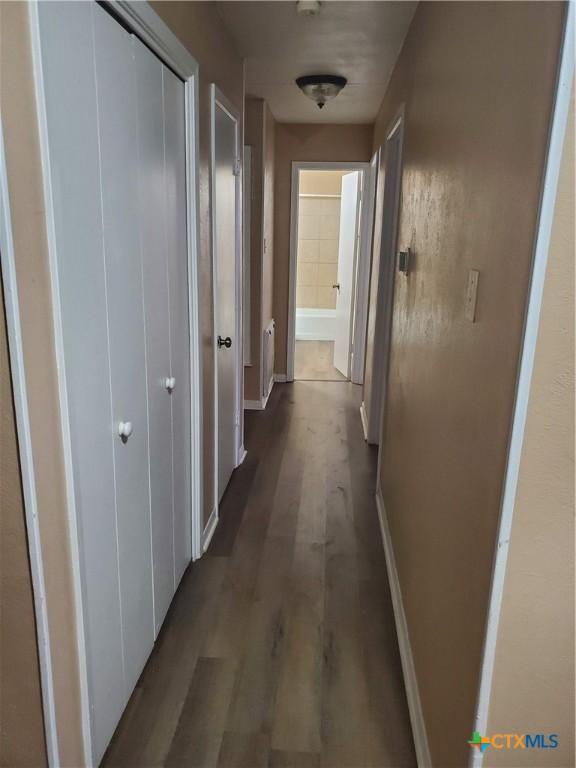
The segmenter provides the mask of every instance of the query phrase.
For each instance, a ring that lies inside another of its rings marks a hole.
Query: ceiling
[[[246,59],[246,91],[248,95],[265,98],[278,122],[297,123],[372,123],[375,118],[415,9],[417,2],[383,0],[371,2],[355,1],[322,1],[319,16],[308,17],[296,13],[296,2],[289,0],[276,0],[271,2],[217,2],[219,12],[236,45],[239,54]],[[348,78],[348,84],[338,96],[321,110],[297,88],[294,78],[306,74],[337,74]]]

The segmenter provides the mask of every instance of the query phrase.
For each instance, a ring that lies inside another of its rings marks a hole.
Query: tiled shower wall
[[[332,287],[337,281],[337,268],[340,212],[340,196],[316,195],[312,196],[300,195],[299,204],[296,308],[313,308],[334,309],[336,305],[336,289]]]

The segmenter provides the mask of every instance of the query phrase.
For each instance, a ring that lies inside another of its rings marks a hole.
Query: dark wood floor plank
[[[138,768],[193,766],[211,768],[411,768],[416,765],[375,500],[376,451],[364,442],[359,415],[360,389],[346,382],[299,381],[291,385],[275,386],[265,412],[246,413],[246,460],[233,476],[220,508],[221,520],[208,553],[187,571],[156,645],[102,764]]]
[[[269,744],[268,737],[263,734],[250,734],[225,732],[219,755],[218,768],[267,768],[269,759]]]
[[[237,640],[244,643],[244,650],[228,715],[227,729],[239,733],[270,733],[281,658],[286,630],[286,595],[289,583],[292,561],[293,541],[283,538],[268,538],[263,555],[254,602],[251,608],[245,636]]]
[[[268,768],[320,768],[320,754],[316,754],[299,752],[292,752],[277,750],[270,750]]]
[[[105,766],[131,767],[160,766],[168,753],[193,674],[206,628],[212,620],[226,566],[226,558],[205,558],[192,565],[184,576],[151,656],[142,674],[135,691],[102,763]]]
[[[268,531],[273,499],[277,487],[286,445],[291,415],[288,400],[285,394],[275,398],[275,410],[266,415],[260,431],[255,429],[253,435],[254,451],[258,458],[258,464],[252,484],[250,496],[245,507],[241,526],[237,532],[220,596],[215,621],[206,636],[202,651],[204,656],[233,658],[239,659],[244,651],[243,643],[254,597],[260,564]],[[234,491],[234,477],[227,494]]]
[[[309,753],[320,753],[322,745],[321,732],[322,660],[322,635],[324,600],[324,544],[299,542],[296,545],[292,572],[291,591],[284,652],[276,701],[271,745],[274,749]]]
[[[224,732],[225,722],[236,671],[235,663],[228,660],[200,658],[196,665],[194,673],[165,764],[166,768],[184,768],[188,766],[216,766]]]

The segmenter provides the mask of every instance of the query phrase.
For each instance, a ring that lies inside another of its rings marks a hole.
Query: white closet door
[[[185,95],[183,82],[164,66],[164,95],[165,163],[167,229],[167,253],[170,294],[170,314],[171,368],[175,385],[172,393],[174,520],[175,586],[179,581],[191,558],[191,499],[190,478],[191,446],[190,421],[190,339],[189,334],[187,246],[185,120]]]
[[[154,632],[151,552],[145,345],[138,195],[137,113],[135,74],[133,64],[131,39],[127,32],[99,6],[92,4],[94,17],[95,51],[101,160],[101,180],[111,373],[113,419],[115,430],[120,422],[131,422],[133,432],[128,438],[120,438],[116,432],[114,441],[119,565],[126,690],[128,698],[153,646]]]
[[[94,760],[98,762],[120,717],[125,703],[114,487],[112,421],[103,252],[94,56],[92,33],[91,3],[50,2],[38,4],[41,51],[55,229],[55,244],[72,466],[80,550],[84,630],[86,641],[91,726]]]
[[[174,562],[171,397],[167,381],[172,375],[170,360],[170,328],[168,275],[166,253],[166,191],[164,161],[163,67],[158,58],[137,39],[133,38],[137,87],[139,147],[139,194],[141,217],[147,364],[152,539],[153,563],[155,630],[157,634],[174,594]]]

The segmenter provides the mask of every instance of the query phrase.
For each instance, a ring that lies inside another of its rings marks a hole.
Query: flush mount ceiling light
[[[303,93],[316,103],[321,110],[327,101],[335,98],[347,83],[346,78],[334,75],[309,75],[297,78],[296,83]]]
[[[298,0],[296,7],[297,13],[302,15],[309,16],[315,16],[319,14],[320,10],[321,3],[317,0]]]

